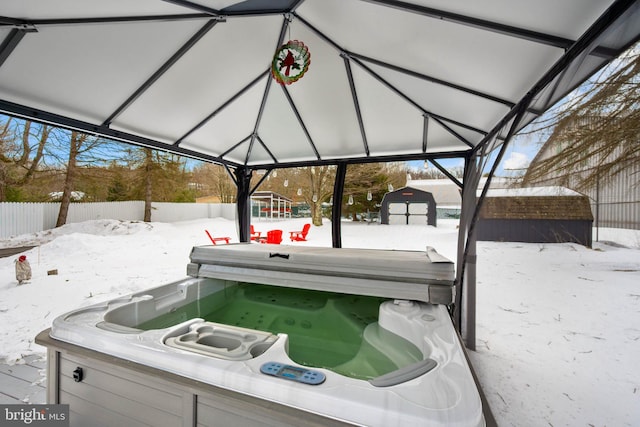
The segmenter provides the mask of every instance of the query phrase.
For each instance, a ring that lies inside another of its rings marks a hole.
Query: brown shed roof
[[[480,219],[538,219],[561,220],[593,220],[593,216],[590,208],[589,199],[585,196],[517,196],[515,197],[486,197],[480,212]]]

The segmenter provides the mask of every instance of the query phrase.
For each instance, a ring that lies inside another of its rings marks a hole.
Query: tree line
[[[65,225],[69,204],[74,201],[98,201],[143,200],[149,203],[145,217],[150,217],[150,201],[195,201],[196,193],[190,190],[188,184],[190,177],[186,167],[186,159],[146,148],[135,147],[96,136],[6,116],[0,116],[0,202],[32,202],[55,201],[62,202],[56,226]]]

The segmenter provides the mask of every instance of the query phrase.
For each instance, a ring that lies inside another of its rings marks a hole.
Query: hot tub
[[[453,264],[430,247],[424,252],[339,249],[249,244],[194,247],[185,279],[71,312],[55,319],[47,338],[39,341],[52,348],[58,366],[50,366],[51,403],[70,402],[70,411],[85,422],[98,402],[85,402],[84,396],[105,387],[102,382],[78,393],[63,389],[66,383],[70,389],[90,379],[91,359],[87,352],[74,359],[73,349],[87,349],[101,361],[100,375],[110,375],[113,360],[113,373],[120,379],[128,360],[134,366],[135,388],[145,387],[165,375],[196,381],[187,385],[176,379],[175,387],[182,392],[182,412],[177,410],[180,425],[207,424],[203,402],[216,407],[215,399],[251,399],[276,411],[263,418],[248,405],[218,407],[215,418],[223,411],[229,423],[248,425],[247,416],[259,425],[298,425],[315,420],[318,424],[337,423],[373,426],[447,425],[484,426],[480,396],[446,308],[453,301]],[[105,394],[115,402],[111,409],[102,394],[100,407],[121,417],[136,419],[139,410],[127,409],[140,394],[134,393],[124,401],[118,400],[118,389],[125,393],[134,386],[123,385]],[[168,387],[164,386],[151,386],[148,395]],[[211,390],[225,390],[224,396]],[[149,376],[142,379],[140,370]],[[66,361],[64,352],[72,354]]]

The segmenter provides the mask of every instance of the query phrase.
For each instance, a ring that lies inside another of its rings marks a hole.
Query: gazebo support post
[[[455,326],[461,334],[468,349],[475,350],[476,288],[476,240],[473,234],[469,234],[473,217],[477,205],[476,192],[477,184],[479,179],[478,174],[477,158],[474,156],[465,158],[464,178],[462,192],[462,201],[458,240],[456,286],[456,292],[453,318]],[[465,258],[465,247],[467,251]]]
[[[464,304],[464,320],[465,324],[464,331],[465,344],[468,349],[474,351],[476,350],[476,261],[477,257],[476,252],[476,238],[475,233],[469,236],[468,244],[468,254],[466,260],[466,266],[463,279],[465,282]]]
[[[347,166],[346,162],[340,162],[337,164],[336,177],[334,182],[332,215],[332,246],[335,248],[342,248],[341,237],[341,226],[342,202]]]
[[[237,189],[237,196],[236,200],[237,210],[237,218],[239,238],[240,242],[250,242],[250,219],[251,214],[250,203],[251,188],[250,187],[252,175],[252,170],[246,167],[238,167],[235,171],[235,178]]]

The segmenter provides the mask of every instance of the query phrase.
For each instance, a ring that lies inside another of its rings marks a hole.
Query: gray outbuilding
[[[436,203],[432,193],[410,187],[405,187],[385,194],[382,200],[380,215],[382,224],[404,224],[431,225],[436,226],[437,216]]]
[[[504,241],[538,243],[550,243],[573,242],[589,247],[592,245],[592,232],[593,218],[588,197],[566,189],[551,191],[539,189],[502,190],[497,194],[488,194],[482,207],[477,225],[477,239],[481,241]]]

